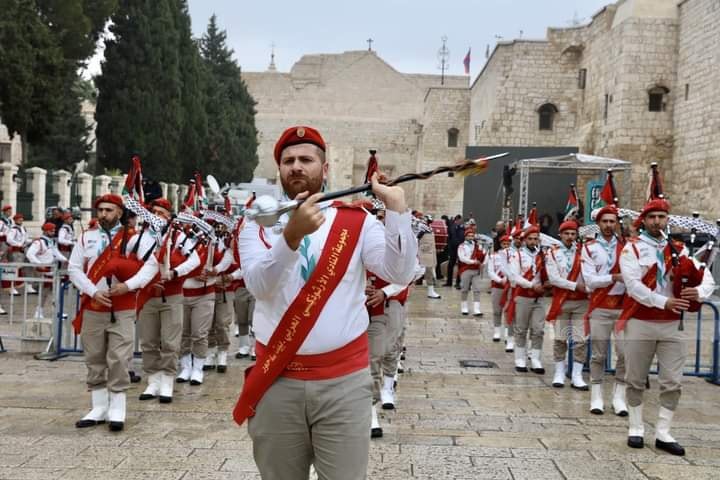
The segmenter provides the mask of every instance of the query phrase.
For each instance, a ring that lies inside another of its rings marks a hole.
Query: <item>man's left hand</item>
[[[111,287],[109,291],[110,296],[118,296],[123,295],[129,292],[129,289],[125,283],[120,283]]]
[[[698,289],[693,287],[685,287],[687,288],[683,288],[680,294],[680,297],[684,299],[697,302],[700,298]]]
[[[371,180],[373,193],[383,202],[388,210],[394,211],[400,213],[404,213],[407,209],[404,191],[401,187],[395,186],[389,186],[381,184],[379,180],[380,178],[378,172],[373,174]]]

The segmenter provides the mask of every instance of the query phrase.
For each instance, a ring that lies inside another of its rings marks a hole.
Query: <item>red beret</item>
[[[168,211],[168,212],[172,212],[172,206],[171,204],[167,199],[163,198],[157,198],[151,202],[151,207],[156,207],[156,206],[164,209]]]
[[[24,216],[23,214],[18,212],[13,216],[13,220],[17,220],[21,219],[24,220]]]
[[[648,202],[643,209],[640,214],[640,218],[644,218],[648,213],[658,211],[669,213],[670,209],[670,205],[668,201],[664,199],[658,198]]]
[[[63,213],[62,218],[63,220],[68,219],[69,219],[73,218],[72,213],[68,211],[68,212]]]
[[[613,204],[609,204],[599,209],[596,214],[595,222],[599,222],[603,215],[609,214],[613,215],[617,217],[619,216],[619,211],[617,207]]]
[[[579,228],[578,223],[573,220],[569,220],[562,223],[559,228],[559,232],[562,232],[566,230],[578,230]]]
[[[53,223],[47,222],[42,225],[42,231],[49,231],[54,230],[56,229],[56,225]]]
[[[13,209],[12,205],[7,204],[2,207],[2,211],[11,210]]]
[[[511,240],[511,236],[506,234],[501,237],[499,241],[502,242],[510,242]]]
[[[124,208],[123,200],[121,196],[114,194],[106,194],[101,196],[96,199],[93,205],[94,208],[98,208],[100,203],[110,203],[115,205],[120,208]]]
[[[541,232],[540,231],[539,227],[535,226],[531,226],[524,230],[523,235],[522,233],[523,238],[526,237],[531,234],[538,234]]]
[[[295,126],[285,130],[277,142],[274,149],[274,157],[278,166],[280,162],[282,151],[287,147],[300,144],[311,144],[315,145],[325,152],[326,146],[322,137],[318,131],[311,127],[305,126]]]

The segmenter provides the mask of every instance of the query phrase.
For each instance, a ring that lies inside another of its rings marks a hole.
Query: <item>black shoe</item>
[[[473,315],[477,317],[482,317],[484,315],[483,312],[479,312],[481,313],[474,313]]]
[[[452,287],[452,284],[448,283],[446,283],[441,286],[448,287]]]
[[[190,380],[190,385],[195,386],[202,385],[202,382],[195,380]]]
[[[552,383],[552,386],[555,388],[564,388],[564,384],[562,383]]]
[[[545,374],[545,369],[543,368],[531,368],[531,370],[533,373],[540,374],[540,375]]]
[[[526,367],[520,367],[516,366],[515,369],[518,372],[524,373],[528,372],[528,368]]]
[[[627,445],[631,448],[635,448],[637,449],[644,448],[644,438],[640,436],[629,436],[627,441]]]
[[[398,368],[397,371],[398,374],[400,374],[404,373],[404,368]]]
[[[109,430],[114,432],[118,432],[123,430],[124,428],[124,422],[118,422],[110,421],[109,424]]]
[[[204,365],[203,367],[203,371],[206,371],[213,370],[217,367],[214,365]]]
[[[459,285],[455,285],[455,289],[460,290],[461,288],[461,286]]]
[[[164,404],[173,402],[172,401],[172,397],[160,396],[157,398],[159,399],[159,403],[164,403]]]
[[[383,436],[383,432],[382,428],[378,427],[371,429],[371,433],[370,437],[373,438],[380,438]]]
[[[403,361],[407,358],[406,357],[405,353],[401,353],[400,358],[401,361]]]
[[[237,359],[241,359],[246,358],[250,355],[246,354],[242,354],[238,352],[236,352],[235,357]]]
[[[251,361],[256,361],[257,358],[256,355],[251,355],[250,358]]]
[[[591,414],[598,415],[603,415],[604,413],[604,411],[600,409],[595,408],[590,410]],[[636,437],[628,437],[631,438],[638,438]],[[641,447],[634,447],[637,448],[643,448]]]
[[[149,394],[143,393],[139,395],[139,400],[142,401],[151,400],[156,398],[156,396],[151,394]]]
[[[395,405],[391,403],[383,403],[382,405],[382,409],[385,410],[395,410]]]
[[[127,373],[129,373],[130,382],[133,383],[139,383],[142,379],[142,377],[138,375],[136,375],[134,371],[131,370]]]
[[[82,419],[78,421],[75,423],[76,428],[85,428],[92,427],[106,423],[105,422],[105,420],[99,420],[99,421],[87,419]]]
[[[492,341],[496,343],[499,342],[500,342],[501,339],[499,338],[493,338],[493,340]]]
[[[571,383],[571,388],[581,391],[589,391],[590,389],[591,388],[587,385],[583,386],[575,386],[575,385]]]
[[[187,383],[185,382],[189,381],[183,378],[178,377],[177,379],[176,377],[176,383]]]
[[[217,365],[216,370],[219,373],[225,373],[227,369],[227,366],[225,365]]]
[[[655,443],[655,447],[660,450],[662,450],[672,455],[679,456],[685,456],[685,449],[677,442],[664,442],[656,439]],[[628,443],[629,445],[630,440],[629,438]]]

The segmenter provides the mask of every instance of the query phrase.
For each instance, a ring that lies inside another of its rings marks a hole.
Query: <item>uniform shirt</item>
[[[548,275],[548,279],[551,285],[566,290],[575,291],[577,287],[577,281],[569,281],[568,277],[572,269],[576,254],[579,246],[574,242],[569,249],[564,244],[555,246],[547,253],[545,258],[546,262],[546,270]],[[582,272],[579,273],[578,279],[582,278]]]
[[[54,261],[67,262],[67,258],[59,252],[55,243],[52,239],[46,236],[43,236],[32,241],[26,252],[26,256],[29,262],[34,264],[45,265],[51,264]]]
[[[646,234],[642,234],[635,243],[628,242],[623,249],[620,260],[620,268],[627,292],[634,300],[648,307],[664,309],[668,299],[673,296],[673,283],[671,277],[671,273],[660,260],[664,255],[663,251],[668,242],[664,240],[658,241]],[[706,299],[712,294],[715,288],[715,283],[708,269],[705,269],[702,283],[697,287],[700,299]],[[654,290],[649,289],[642,280],[649,269],[657,263],[659,270],[658,281]],[[688,256],[688,250],[683,248],[680,256]],[[637,249],[639,257],[635,253],[634,245]]]
[[[505,284],[507,276],[505,272],[505,265],[507,257],[507,253],[504,249],[490,255],[487,263],[486,270],[489,278],[496,283]]]
[[[234,260],[231,250],[225,246],[224,242],[220,242],[215,245],[212,264],[218,258],[222,258],[219,262],[211,268],[215,270],[217,274],[224,272],[231,266]],[[206,280],[202,280],[197,276],[190,277],[186,278],[183,284],[183,288],[190,289],[195,289],[202,288],[214,285],[217,283],[217,277],[211,274]],[[192,251],[191,247],[186,251],[191,252],[197,255],[196,251]],[[192,239],[190,245],[194,245],[197,241]],[[186,247],[188,244],[186,241]]]
[[[365,303],[366,268],[387,281],[406,286],[412,281],[417,261],[417,242],[412,232],[409,212],[399,213],[387,210],[385,227],[371,215],[366,215],[357,244],[345,273],[337,287],[332,293],[308,336],[299,350],[298,354],[312,354],[328,352],[344,346],[367,331],[369,319]],[[257,341],[266,344],[293,300],[305,283],[308,267],[318,260],[338,210],[321,204],[326,220],[316,232],[306,236],[298,250],[290,250],[280,228],[289,220],[287,214],[282,217],[277,228],[262,228],[253,221],[247,222],[239,237],[239,250],[246,287],[256,299],[253,325]],[[260,236],[260,232],[271,247],[267,248]]]
[[[510,277],[514,286],[518,286],[524,288],[532,288],[537,285],[541,285],[540,272],[536,267],[536,256],[541,253],[539,247],[532,253],[528,248],[523,246],[513,256],[509,267]],[[530,269],[534,270],[532,280],[528,281],[524,276]]]
[[[4,216],[0,216],[0,239],[5,240],[5,238],[9,232],[10,228],[13,224],[13,223],[12,219]]]
[[[25,248],[28,238],[27,232],[24,226],[15,224],[11,226],[9,231],[7,235],[7,243],[12,247]]]
[[[72,247],[75,242],[74,232],[73,228],[71,224],[63,224],[58,231],[58,244],[63,246]]]
[[[609,286],[613,283],[611,272],[616,260],[617,239],[614,235],[609,242],[601,237],[583,244],[581,255],[581,263],[583,279],[587,289],[591,292],[595,290]],[[609,292],[609,295],[621,295],[625,293],[625,284],[622,282],[616,282]]]
[[[435,242],[436,252],[444,252],[448,244],[448,229],[446,224],[442,219],[438,219],[431,222],[430,226],[433,232],[435,238]]]
[[[101,278],[97,284],[93,284],[87,276],[86,272],[89,272],[95,262],[102,253],[110,244],[114,236],[123,227],[119,224],[110,231],[110,236],[101,228],[85,231],[73,248],[68,265],[68,271],[71,282],[82,292],[92,298],[99,289],[107,290],[108,286],[105,278]],[[133,277],[124,282],[129,289],[133,291],[144,287],[153,279],[158,270],[158,265],[154,258],[152,254],[146,263]],[[154,240],[148,235],[143,235],[139,249],[139,253],[154,248]],[[128,241],[125,251],[126,255],[130,253],[135,244]],[[120,282],[113,275],[112,280],[113,285]],[[137,241],[138,235],[134,235],[131,240]]]
[[[480,260],[472,258],[476,246],[475,241],[470,240],[470,241],[467,240],[458,246],[457,250],[458,260],[463,263],[470,265],[477,265],[482,266],[483,262]]]

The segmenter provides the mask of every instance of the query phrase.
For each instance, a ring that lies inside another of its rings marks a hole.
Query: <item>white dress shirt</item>
[[[577,281],[572,281],[568,280],[577,251],[578,245],[573,243],[569,249],[563,245],[555,246],[547,253],[545,258],[546,262],[546,270],[548,275],[548,279],[551,285],[566,290],[575,291],[577,287]],[[582,272],[579,273],[578,279],[582,278]]]
[[[609,242],[601,237],[583,244],[581,255],[583,279],[587,289],[591,292],[595,290],[609,286],[613,283],[612,275],[610,272],[616,261],[617,238],[613,236]],[[621,295],[625,293],[625,284],[622,282],[616,282],[610,290],[609,295]]]
[[[72,226],[68,224],[63,224],[60,228],[57,235],[58,239],[58,244],[60,245],[72,247],[75,242],[74,232]]]
[[[540,272],[536,267],[536,256],[541,253],[539,248],[532,252],[524,246],[515,252],[517,253],[512,257],[509,269],[513,285],[528,289],[537,285],[541,285]],[[534,270],[532,279],[529,282],[524,276],[530,269]]]
[[[658,282],[654,290],[650,290],[643,282],[643,278],[652,265],[659,264],[659,258],[658,253],[662,254],[666,242],[658,242],[644,233],[634,243],[628,242],[623,249],[620,260],[621,273],[628,293],[634,300],[648,307],[664,309],[668,299],[673,296],[673,283],[671,277],[671,269],[667,269],[662,277],[662,281]],[[701,300],[708,298],[713,292],[715,288],[715,283],[708,269],[705,269],[702,283],[697,288]],[[683,248],[680,256],[688,256],[687,249]],[[637,249],[639,257],[635,253],[634,245]]]
[[[503,249],[490,255],[487,263],[486,270],[489,278],[494,282],[502,284],[506,283],[505,265],[507,257],[507,252]]]
[[[26,252],[26,256],[29,262],[38,265],[48,265],[55,261],[67,262],[67,258],[58,251],[57,246],[53,240],[53,239],[43,236],[32,241]]]
[[[472,258],[473,254],[475,250],[475,241],[471,240],[466,240],[458,246],[457,252],[458,260],[463,263],[471,265],[477,265],[481,267],[482,263],[480,260]]]
[[[411,219],[409,211],[402,214],[387,210],[385,227],[371,215],[366,215],[359,239],[346,272],[331,295],[308,336],[299,350],[298,354],[314,354],[327,352],[343,347],[367,331],[369,319],[365,303],[366,268],[387,281],[400,285],[408,285],[412,280],[415,269],[418,245],[411,228]],[[308,236],[302,249],[290,250],[280,228],[262,228],[253,221],[247,222],[239,237],[239,251],[247,289],[256,299],[253,325],[257,340],[266,345],[291,303],[305,283],[302,274],[309,264],[319,259],[338,210],[332,207],[324,207],[325,221],[318,230]],[[262,230],[265,241],[272,247],[267,249],[260,236]],[[286,214],[280,221],[280,226],[286,224],[288,218]]]
[[[6,241],[8,245],[12,247],[23,248],[26,246],[28,239],[27,231],[23,225],[14,224],[10,228],[7,237]]]

